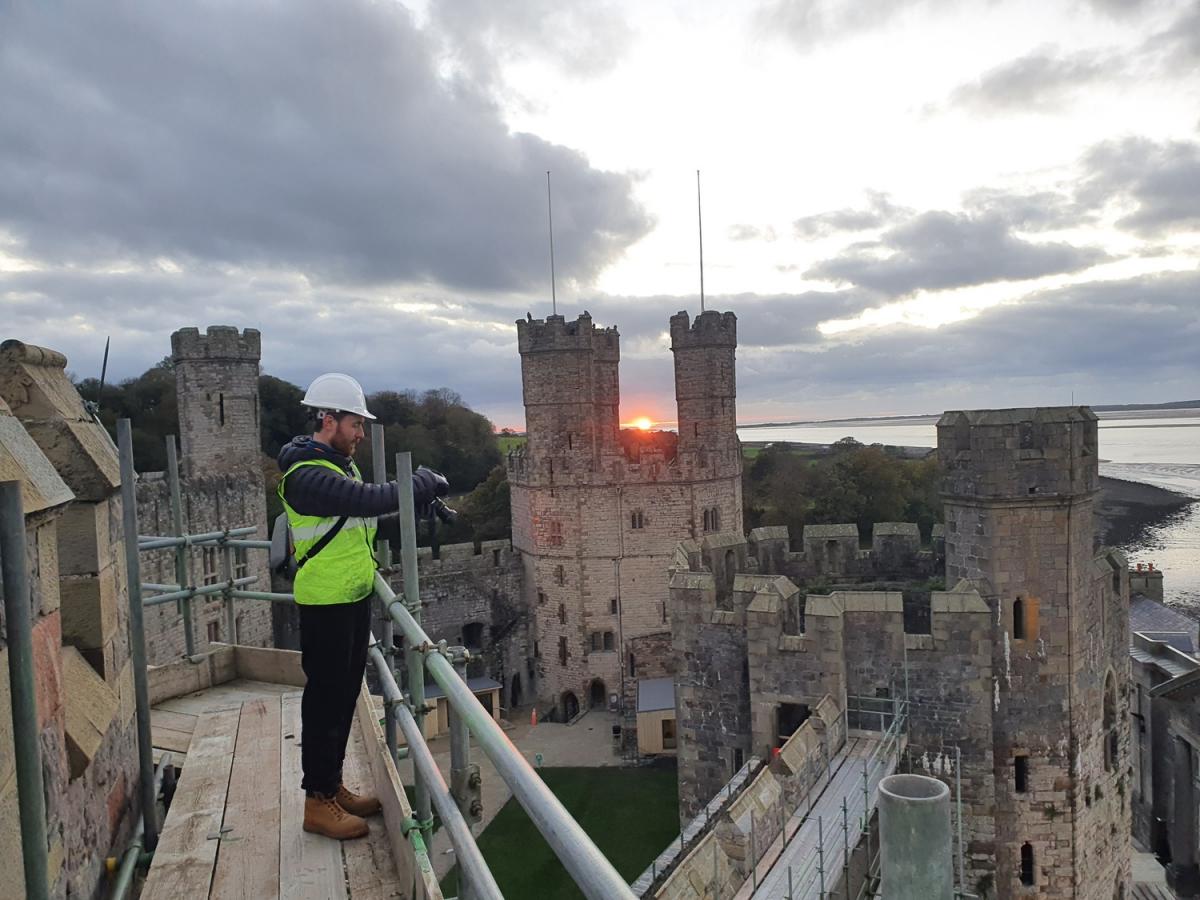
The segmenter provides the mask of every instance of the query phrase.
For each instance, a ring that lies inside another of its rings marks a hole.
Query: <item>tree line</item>
[[[367,405],[384,429],[387,478],[395,478],[395,454],[403,449],[412,453],[413,466],[425,465],[444,473],[450,482],[455,498],[450,502],[461,511],[460,521],[442,533],[442,541],[485,540],[508,535],[507,487],[492,421],[469,407],[461,396],[446,387],[422,392],[389,390],[368,394]],[[98,404],[100,420],[115,437],[116,420],[129,417],[135,458],[139,472],[161,471],[166,468],[166,436],[180,433],[174,367],[169,357],[138,376],[103,386],[93,377],[75,383],[83,400]],[[274,460],[282,446],[298,435],[311,434],[316,426],[310,410],[300,404],[305,391],[294,383],[263,373],[258,382],[262,463],[268,509],[272,517],[282,509],[275,491],[280,474]],[[356,461],[367,480],[374,470],[369,436],[356,455]],[[502,505],[504,516],[503,528],[497,527]]]
[[[942,521],[942,503],[939,496],[940,471],[935,456],[914,460],[891,455],[880,445],[865,446],[852,438],[843,438],[826,451],[811,452],[780,442],[768,446],[747,462],[743,475],[744,526],[747,530],[765,525],[786,525],[797,540],[805,524],[855,524],[865,539],[875,522],[916,522],[927,540],[934,524]]]

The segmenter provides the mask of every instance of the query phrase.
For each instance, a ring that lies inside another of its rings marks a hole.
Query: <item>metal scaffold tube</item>
[[[129,893],[133,883],[133,877],[144,849],[144,821],[139,821],[130,844],[122,858],[114,880],[109,900],[123,900]],[[168,767],[172,765],[172,753],[164,752],[156,769],[154,778],[156,802],[158,793],[161,792],[164,776]]]
[[[5,620],[11,693],[11,710],[19,815],[26,896],[32,900],[45,900],[49,897],[46,816],[34,679],[34,664],[32,642],[32,593],[29,579],[21,481],[0,482],[0,566],[2,570]]]
[[[185,537],[182,497],[177,452],[174,434],[166,437],[167,468],[173,529],[177,538]],[[179,599],[184,628],[185,646],[185,654],[189,657],[194,656],[195,650],[191,603],[192,593],[184,593]],[[181,585],[191,585],[187,542],[175,545],[175,563],[176,581]]]
[[[385,435],[383,426],[373,422],[371,430],[373,481],[378,484],[386,483]],[[389,617],[384,617],[382,630],[383,652],[389,671],[395,673],[394,627]],[[385,718],[385,740],[394,762],[397,758],[398,744],[395,717],[390,715]],[[386,569],[391,565],[390,549],[386,541],[379,541],[375,549],[377,568]]]
[[[157,843],[158,833],[153,757],[144,630],[144,610],[142,600],[138,540],[135,474],[130,419],[124,418],[117,421],[120,468],[123,524],[125,539],[126,575],[129,597],[129,623],[130,654],[134,680],[143,827],[146,849],[153,850]]]
[[[405,737],[415,771],[419,771],[430,790],[431,798],[451,840],[460,868],[460,884],[464,879],[472,886],[474,900],[503,900],[503,896],[478,847],[463,816],[450,792],[413,716],[403,702],[403,697],[383,654],[372,636],[369,655],[379,675],[385,699]]]
[[[376,591],[409,645],[423,651],[426,666],[450,704],[466,721],[470,731],[580,889],[589,900],[631,900],[634,896],[626,882],[554,795],[458,676],[449,660],[441,654],[381,576],[376,574]]]
[[[412,465],[410,452],[401,452],[396,455],[396,476],[399,489],[399,523],[401,532],[404,597],[415,622],[419,623],[420,607],[418,570],[416,546],[416,522],[415,503],[412,488]],[[405,642],[409,693],[413,714],[422,733],[425,713],[424,674],[422,642],[410,639]],[[430,798],[423,779],[414,771],[414,795],[417,819],[421,824],[426,843],[430,843],[432,836]],[[376,573],[377,584],[383,579]]]

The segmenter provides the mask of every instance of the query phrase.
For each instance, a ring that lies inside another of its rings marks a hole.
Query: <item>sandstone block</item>
[[[65,710],[68,759],[72,778],[78,778],[90,765],[118,711],[120,703],[118,695],[93,669],[74,647],[63,647],[62,662],[63,683],[65,690]]]

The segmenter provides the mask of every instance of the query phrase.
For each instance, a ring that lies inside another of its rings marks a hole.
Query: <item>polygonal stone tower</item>
[[[993,665],[994,676],[993,723],[995,896],[1026,896],[1096,898],[1124,898],[1130,865],[1128,693],[1128,585],[1123,572],[1093,554],[1093,502],[1099,485],[1096,416],[1085,407],[946,412],[938,422],[938,454],[945,473],[946,584],[972,580],[994,616]]]
[[[650,450],[627,458],[619,437],[619,338],[615,328],[598,328],[586,312],[571,323],[560,316],[517,321],[528,443],[508,458],[514,546],[524,562],[526,599],[535,616],[536,695],[541,706],[567,718],[587,705],[607,705],[624,696],[636,659],[629,647],[634,640],[669,631],[667,572],[678,541],[724,530],[741,534],[740,453],[735,427],[733,357],[737,339],[733,314],[703,313],[692,326],[685,312],[671,318],[681,429],[677,455]]]
[[[679,433],[679,457],[681,465],[698,475],[725,473],[732,469],[741,470],[741,452],[736,433],[736,315],[709,310],[700,314],[690,324],[688,313],[681,311],[670,318],[671,348],[674,356],[675,384]]]
[[[190,477],[220,476],[247,469],[260,469],[260,442],[258,384],[261,343],[259,331],[249,328],[242,332],[232,326],[210,326],[203,337],[195,327],[181,329],[171,334],[172,356],[175,367],[180,428],[181,458],[185,461],[185,474]]]
[[[572,324],[556,314],[543,320],[518,321],[518,346],[522,361],[522,381],[530,457],[536,461],[538,471],[529,474],[553,483],[554,477],[598,470],[604,456],[618,452],[619,383],[619,337],[615,328],[597,328],[586,311]]]

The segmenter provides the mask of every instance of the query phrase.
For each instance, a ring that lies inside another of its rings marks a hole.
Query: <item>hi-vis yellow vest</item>
[[[373,518],[349,517],[343,527],[326,546],[299,569],[294,582],[294,593],[297,604],[328,605],[356,602],[373,592],[376,564],[372,550],[377,530],[377,520]],[[284,500],[284,489],[287,477],[301,467],[310,466],[327,467],[345,478],[346,473],[334,463],[325,460],[315,459],[298,462],[289,468],[279,483],[278,493],[286,511],[295,547],[296,561],[304,559],[311,548],[333,527],[340,517],[321,517],[299,514]],[[362,481],[359,469],[351,462],[352,477],[357,481]]]

